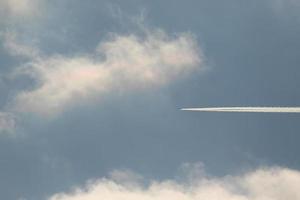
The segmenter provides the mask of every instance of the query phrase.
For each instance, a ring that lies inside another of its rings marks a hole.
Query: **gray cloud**
[[[13,133],[15,128],[15,118],[12,113],[0,112],[0,133]]]
[[[0,3],[0,11],[6,15],[8,17],[12,17],[12,18],[16,17],[20,18],[19,17],[23,18],[26,17],[32,17],[36,16],[39,12],[40,11],[39,7],[40,7],[43,1],[41,0],[1,0]]]
[[[300,1],[298,0],[272,0],[274,1],[270,1],[269,5],[272,7],[275,12],[275,13],[279,14],[280,17],[287,17],[287,18],[291,16],[291,13],[294,17],[297,16],[298,16],[297,19],[299,19],[298,11],[299,11],[300,7]]]
[[[30,44],[30,45],[25,43],[18,40],[18,36],[17,32],[13,31],[3,31],[5,32],[0,32],[0,38],[1,38],[3,43],[3,47],[11,56],[28,58],[30,59],[34,59],[38,57],[40,53],[38,49]]]

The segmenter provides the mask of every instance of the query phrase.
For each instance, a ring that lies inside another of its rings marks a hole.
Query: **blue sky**
[[[231,0],[222,2],[214,0],[161,1],[129,0],[125,1],[91,0],[85,1],[73,0],[55,1],[37,0],[1,0],[0,6],[0,198],[11,200],[57,200],[132,199],[158,200],[163,199],[182,199],[191,200],[203,198],[225,200],[296,199],[300,198],[300,194],[297,190],[300,180],[299,114],[253,113],[203,113],[185,112],[178,110],[183,107],[246,106],[299,106],[300,98],[299,87],[300,41],[300,2],[296,0],[265,0],[243,1]]]

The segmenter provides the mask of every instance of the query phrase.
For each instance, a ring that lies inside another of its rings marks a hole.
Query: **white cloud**
[[[36,55],[34,59],[23,68],[37,83],[36,87],[29,91],[24,91],[16,97],[16,104],[15,108],[17,111],[30,112],[46,115],[51,115],[59,113],[67,106],[74,103],[94,97],[101,97],[106,94],[120,92],[122,93],[131,90],[137,90],[146,89],[150,87],[159,87],[168,84],[176,79],[196,71],[202,67],[202,58],[200,49],[198,49],[196,40],[191,34],[187,33],[180,34],[172,37],[160,30],[152,31],[148,30],[143,36],[133,35],[114,35],[107,40],[100,43],[93,55],[85,55],[70,57],[61,56],[43,57]],[[10,45],[12,50],[14,48],[16,53],[21,53],[28,52],[29,55],[35,55],[35,51],[29,49],[27,52],[22,46]]]
[[[0,133],[13,133],[15,128],[15,119],[13,115],[14,114],[4,112],[0,112]]]
[[[199,178],[195,177],[193,182],[184,183],[172,180],[158,181],[153,181],[147,186],[139,183],[133,184],[121,183],[111,178],[109,179],[104,178],[97,181],[90,181],[85,187],[76,189],[69,193],[63,193],[55,194],[47,200],[96,200],[100,199],[111,200],[283,200],[287,199],[292,200],[296,200],[300,199],[300,192],[299,188],[300,182],[300,172],[298,171],[284,168],[264,168],[238,176],[228,176],[221,178],[209,178],[205,177]]]

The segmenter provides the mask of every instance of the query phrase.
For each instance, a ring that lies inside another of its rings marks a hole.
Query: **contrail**
[[[242,112],[261,113],[300,113],[300,107],[205,107],[201,108],[182,108],[181,110],[186,111],[190,111],[209,112]]]

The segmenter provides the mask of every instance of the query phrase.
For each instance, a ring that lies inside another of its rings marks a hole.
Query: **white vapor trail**
[[[262,113],[300,113],[300,107],[205,107],[201,108],[182,108],[181,110],[186,111],[190,111],[209,112],[243,112]]]

